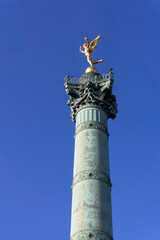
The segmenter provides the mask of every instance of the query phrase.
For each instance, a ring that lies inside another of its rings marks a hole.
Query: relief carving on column
[[[105,232],[98,230],[84,230],[86,231],[82,231],[77,233],[70,237],[72,238],[69,240],[113,240],[113,239],[111,235]]]
[[[76,114],[83,108],[92,106],[93,107],[97,107],[101,109],[107,114],[107,118],[111,118],[113,119],[116,117],[117,109],[116,97],[112,94],[113,78],[113,74],[110,70],[107,74],[101,74],[103,75],[97,74],[99,73],[89,75],[85,74],[79,78],[67,76],[66,75],[65,82],[66,93],[70,95],[70,98],[67,103],[71,108],[71,113],[72,119],[75,123],[76,119]]]
[[[73,181],[72,189],[74,186],[74,185],[81,181],[91,179],[99,180],[104,182],[111,187],[112,186],[110,178],[107,174],[100,171],[85,171],[81,172],[74,176]]]

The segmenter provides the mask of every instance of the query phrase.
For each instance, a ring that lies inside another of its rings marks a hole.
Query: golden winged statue
[[[94,66],[92,65],[94,65],[101,62],[105,63],[103,59],[96,61],[94,61],[91,53],[97,48],[96,46],[100,38],[100,35],[91,42],[89,40],[86,36],[84,39],[84,40],[88,42],[82,45],[84,46],[80,46],[80,52],[85,54],[87,58],[87,60],[92,67]],[[81,49],[84,48],[84,51]]]

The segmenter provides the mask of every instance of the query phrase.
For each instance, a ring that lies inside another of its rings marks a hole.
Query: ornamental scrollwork
[[[100,171],[95,171],[96,170],[92,171],[85,171],[81,172],[74,176],[73,181],[72,189],[74,186],[74,185],[81,181],[91,179],[99,180],[104,182],[111,187],[112,186],[110,178],[107,174]]]
[[[93,121],[87,121],[80,124],[80,125],[76,127],[75,137],[79,132],[81,132],[83,130],[88,129],[92,129],[90,128],[94,129],[97,129],[102,131],[107,134],[108,137],[109,135],[108,130],[106,126],[103,124],[99,122]]]
[[[70,237],[72,238],[69,240],[113,240],[112,236],[108,233],[98,230],[84,230],[86,231],[82,231],[77,233]]]

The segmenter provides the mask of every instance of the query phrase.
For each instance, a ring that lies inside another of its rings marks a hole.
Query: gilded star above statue
[[[94,65],[101,62],[105,63],[103,59],[95,61],[94,61],[91,53],[97,48],[96,46],[100,38],[100,34],[97,38],[95,38],[91,43],[87,37],[84,38],[87,43],[84,43],[83,46],[80,46],[80,52],[84,53],[86,55],[87,59],[87,60],[91,66],[92,68],[93,66]],[[84,51],[81,49],[84,48]]]

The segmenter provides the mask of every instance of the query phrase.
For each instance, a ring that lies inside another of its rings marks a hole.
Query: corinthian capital
[[[109,119],[110,118],[114,119],[116,117],[117,109],[116,97],[112,94],[112,88],[114,80],[113,79],[113,74],[110,70],[108,73],[104,74],[101,75],[95,72],[90,72],[83,74],[80,78],[76,77],[66,76],[65,81],[65,83],[66,93],[70,95],[70,98],[67,103],[71,108],[71,113],[72,119],[75,123],[77,113],[82,109],[88,107],[97,107],[101,109],[107,114],[107,118]]]

